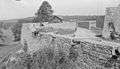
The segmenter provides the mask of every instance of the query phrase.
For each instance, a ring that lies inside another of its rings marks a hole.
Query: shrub
[[[66,54],[70,52],[65,52],[64,49],[60,49],[57,54],[54,49],[52,47],[48,47],[37,51],[32,54],[29,54],[25,52],[21,54],[17,55],[17,61],[7,62],[9,63],[8,68],[12,67],[12,69],[15,68],[13,69],[18,69],[18,67],[23,67],[23,69],[25,68],[30,69],[42,69],[40,68],[47,69],[64,69],[62,68],[66,69],[70,69],[74,66],[75,62],[72,61],[71,57],[72,58],[77,58],[75,57],[70,54]],[[70,56],[71,58],[69,58]]]

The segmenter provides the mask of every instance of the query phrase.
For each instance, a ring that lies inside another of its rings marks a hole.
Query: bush
[[[42,69],[40,68],[47,69],[64,69],[62,68],[67,69],[71,69],[72,67],[73,66],[74,66],[76,60],[75,59],[73,63],[73,58],[75,58],[79,57],[76,55],[76,57],[73,56],[75,55],[72,55],[71,56],[71,52],[73,54],[73,53],[75,54],[75,52],[73,52],[74,48],[71,50],[70,50],[70,55],[69,53],[69,52],[63,51],[66,49],[60,49],[60,47],[58,52],[57,53],[54,49],[54,48],[48,46],[48,47],[37,51],[32,54],[29,54],[25,52],[21,54],[16,54],[16,56],[17,56],[15,61],[11,61],[7,63],[10,65],[7,65],[8,69],[12,67],[12,69],[17,69],[21,67],[23,69],[25,68],[30,69]]]

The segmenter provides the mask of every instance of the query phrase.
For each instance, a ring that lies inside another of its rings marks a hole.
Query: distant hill
[[[62,21],[74,22],[79,21],[92,20],[96,20],[96,24],[97,22],[96,26],[99,28],[103,28],[104,23],[104,19],[105,15],[101,15],[97,16],[98,15],[88,16],[81,16],[77,15],[73,16],[64,16],[58,15],[58,17],[60,17],[64,20]],[[26,17],[28,18],[17,19],[5,20],[1,20],[0,22],[7,23],[28,23],[33,22],[34,17]]]
[[[23,23],[28,22],[32,22],[32,21],[34,17],[27,17],[27,18],[15,19],[4,20],[0,20],[0,23]]]

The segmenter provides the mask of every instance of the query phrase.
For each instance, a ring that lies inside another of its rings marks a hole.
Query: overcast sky
[[[105,8],[108,7],[113,7],[117,6],[120,2],[120,0],[48,0],[52,6],[54,11],[54,14],[61,15],[104,15],[105,13]],[[34,16],[34,14],[37,10],[41,4],[43,0],[22,0],[18,1],[14,0],[0,0],[0,20],[7,19],[21,18],[26,17]]]

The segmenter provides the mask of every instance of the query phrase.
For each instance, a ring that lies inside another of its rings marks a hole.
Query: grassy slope
[[[6,58],[4,57],[12,53],[14,53],[18,51],[18,50],[22,48],[22,46],[18,43],[16,43],[14,44],[1,46],[0,49],[0,61],[1,63],[2,59]]]

